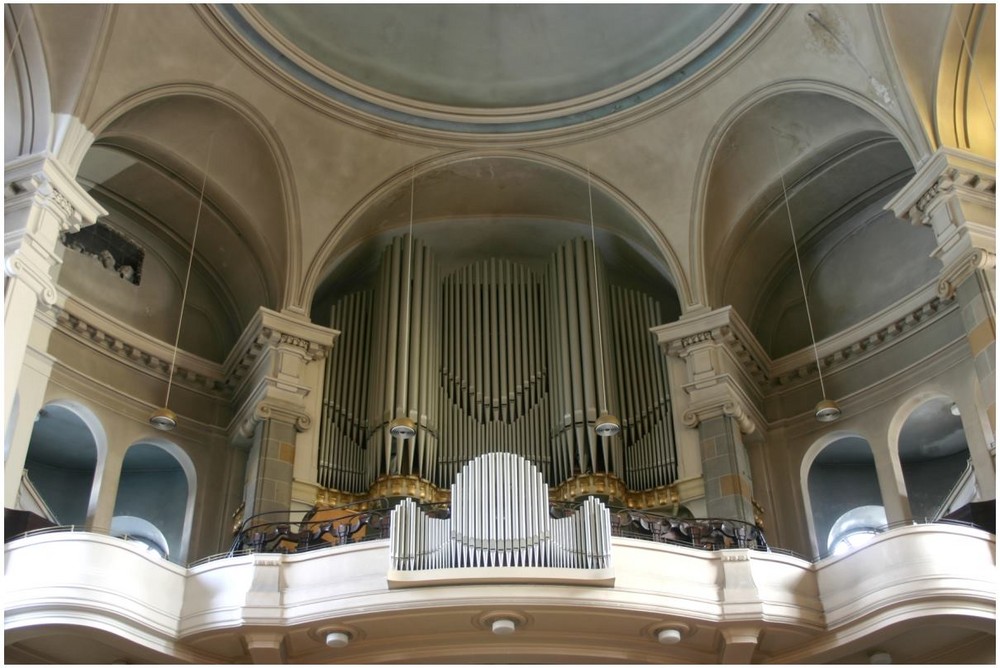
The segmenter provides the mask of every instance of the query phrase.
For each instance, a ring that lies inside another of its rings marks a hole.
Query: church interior
[[[11,663],[947,663],[996,665],[995,475],[995,4],[868,4],[39,4],[5,4],[4,662]]]

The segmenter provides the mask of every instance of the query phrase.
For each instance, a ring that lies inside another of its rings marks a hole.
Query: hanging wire
[[[600,293],[598,285],[597,247],[594,220],[590,169],[588,165],[587,172],[588,198],[593,257],[594,286],[597,305],[597,323],[598,347],[600,359],[601,389],[602,395],[600,413],[608,413],[604,357]]]
[[[818,371],[822,395],[824,400],[827,398],[818,348],[807,296],[806,286],[798,249],[791,213],[787,189],[784,177],[784,169],[777,146],[775,135],[778,131],[771,126],[772,133],[771,138],[778,166],[787,218],[789,225],[792,239],[795,258],[801,285],[809,329]]]
[[[203,177],[192,238],[191,247],[182,294],[182,298],[178,320],[169,374],[164,407],[168,409],[173,377],[176,366],[176,361],[184,312],[195,251],[196,242],[200,224],[200,220],[203,209],[204,198],[215,135],[214,131],[210,136],[205,167],[203,173]]]

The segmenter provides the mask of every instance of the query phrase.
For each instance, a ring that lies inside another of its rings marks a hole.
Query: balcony
[[[7,662],[108,663],[112,662],[415,663],[524,662],[536,663],[625,662],[670,663],[867,663],[872,652],[887,652],[896,663],[993,663],[995,654],[995,536],[973,528],[943,523],[892,528],[851,553],[814,562],[768,550],[733,547],[714,550],[620,536],[612,538],[613,587],[547,584],[508,574],[493,581],[406,589],[389,589],[389,543],[380,538],[287,554],[259,552],[226,556],[184,568],[155,557],[141,544],[85,531],[30,534],[5,545],[5,658]],[[491,634],[491,622],[499,616],[515,622],[513,634]],[[677,644],[658,643],[658,632],[669,627],[680,634]],[[345,633],[347,646],[332,649],[325,642],[328,633]]]

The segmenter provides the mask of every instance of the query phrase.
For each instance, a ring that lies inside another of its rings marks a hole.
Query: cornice
[[[987,204],[995,204],[995,163],[968,152],[941,146],[919,169],[913,178],[886,206],[897,217],[904,220],[909,219],[912,224],[930,225],[930,211],[934,202],[942,196],[953,192]]]
[[[656,327],[650,330],[668,355],[682,356],[701,344],[722,345],[741,366],[746,378],[751,379],[756,390],[765,395],[812,381],[817,374],[817,353],[825,374],[842,371],[892,346],[957,308],[951,292],[940,287],[948,281],[946,277],[926,284],[892,306],[824,340],[817,342],[816,349],[810,346],[775,360],[771,359],[736,312],[729,306]],[[970,253],[968,263],[979,262],[974,266],[985,266],[992,260],[982,253],[973,258]]]
[[[167,380],[173,349],[164,343],[106,316],[87,304],[72,297],[60,290],[60,298],[51,316],[39,315],[44,321],[87,346],[139,371]],[[221,366],[178,349],[174,381],[190,389],[217,397],[227,397]]]

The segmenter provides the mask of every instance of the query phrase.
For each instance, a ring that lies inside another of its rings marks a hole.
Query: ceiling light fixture
[[[814,412],[816,420],[822,422],[831,422],[836,420],[841,416],[842,412],[838,404],[833,400],[827,398],[818,348],[807,297],[807,292],[792,219],[787,189],[784,177],[784,169],[777,146],[775,135],[779,132],[772,126],[772,142],[779,170],[783,196],[785,206],[793,244],[793,248],[800,281],[810,334],[818,371],[820,385],[823,398],[815,405]]]
[[[402,355],[404,363],[402,367],[402,377],[399,381],[405,389],[409,370],[409,349],[411,318],[411,292],[413,240],[414,197],[415,165],[411,169],[411,190],[408,241],[408,249],[406,283],[405,315],[404,322],[404,335],[402,347]],[[417,424],[411,419],[405,415],[395,417],[389,424],[389,431],[392,436],[406,440],[414,438],[417,432]]]
[[[514,620],[506,618],[498,618],[493,621],[491,627],[492,632],[497,635],[511,635],[516,629],[516,623]]]
[[[888,652],[877,650],[869,654],[869,663],[875,665],[888,665],[893,663],[892,656]]]
[[[325,639],[325,643],[328,647],[335,648],[341,648],[347,646],[351,639],[349,634],[344,632],[334,631],[326,634]]]
[[[601,389],[599,416],[595,422],[595,430],[598,436],[605,437],[613,436],[619,433],[621,429],[621,424],[617,417],[610,413],[607,407],[607,391],[605,375],[600,290],[598,286],[597,263],[597,250],[592,197],[591,174],[588,165],[587,174],[588,198],[590,223],[593,251],[593,269],[594,289],[597,307],[596,311],[597,319],[598,348],[600,360],[599,370],[601,376],[599,385]]]
[[[157,409],[152,412],[149,418],[149,424],[160,431],[171,431],[177,426],[177,414],[168,407],[174,374],[185,305],[188,292],[190,278],[203,205],[207,179],[215,135],[210,136],[198,205],[185,279],[182,292],[182,298],[169,372],[165,399],[163,407]]]
[[[679,643],[682,638],[681,630],[674,628],[664,628],[657,633],[657,639],[659,643],[667,645],[675,644]]]

